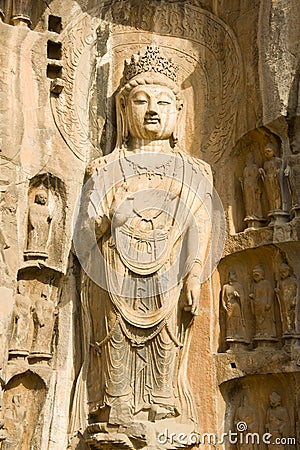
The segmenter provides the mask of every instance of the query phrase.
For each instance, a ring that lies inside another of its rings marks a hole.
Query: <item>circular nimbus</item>
[[[149,153],[116,158],[105,164],[103,160],[83,187],[81,197],[78,201],[74,222],[74,247],[81,266],[92,281],[115,296],[133,298],[138,294],[140,298],[167,293],[180,284],[201,254],[202,272],[199,281],[204,282],[212,273],[222,255],[225,239],[225,220],[222,205],[204,170],[195,169],[195,162],[180,155]],[[152,179],[158,180],[157,186],[153,187]],[[149,186],[145,186],[145,180],[149,180]]]

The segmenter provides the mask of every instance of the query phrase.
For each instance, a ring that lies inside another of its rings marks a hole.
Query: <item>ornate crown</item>
[[[129,60],[125,60],[124,65],[124,69],[123,76],[126,82],[127,82],[134,77],[139,74],[146,72],[154,72],[162,74],[166,76],[176,83],[177,77],[178,68],[171,59],[168,59],[160,55],[160,50],[158,47],[149,45],[147,48],[144,55],[137,54],[133,54]]]

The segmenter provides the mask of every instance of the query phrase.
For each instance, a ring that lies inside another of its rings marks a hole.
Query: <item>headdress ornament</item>
[[[123,78],[125,82],[129,81],[134,77],[140,74],[147,72],[153,72],[165,75],[173,81],[176,82],[177,80],[177,76],[178,68],[172,60],[165,57],[161,55],[160,50],[157,46],[149,45],[146,49],[144,55],[139,54],[133,54],[129,60],[125,60],[124,65]]]

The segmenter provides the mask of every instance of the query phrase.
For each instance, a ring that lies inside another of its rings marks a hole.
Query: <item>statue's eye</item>
[[[161,100],[157,102],[159,106],[160,105],[167,105],[171,104],[171,102],[166,100]]]
[[[134,104],[140,105],[148,103],[147,102],[147,100],[145,99],[135,99],[134,102]]]

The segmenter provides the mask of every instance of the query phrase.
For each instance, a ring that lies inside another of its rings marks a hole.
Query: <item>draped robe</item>
[[[91,181],[86,190],[82,216],[88,218],[84,223],[87,249],[93,246],[87,244],[89,223],[96,223],[94,237],[97,242],[92,251],[87,250],[87,260],[85,270],[88,275],[84,296],[90,319],[91,351],[87,378],[91,413],[111,424],[126,424],[135,419],[160,419],[178,417],[183,421],[196,421],[193,401],[186,375],[187,358],[190,342],[190,326],[194,318],[187,306],[183,287],[185,280],[196,264],[203,265],[208,254],[210,231],[211,173],[207,164],[180,151],[151,155],[130,152],[124,149],[116,149],[112,154],[99,159],[90,166],[88,173]]]

